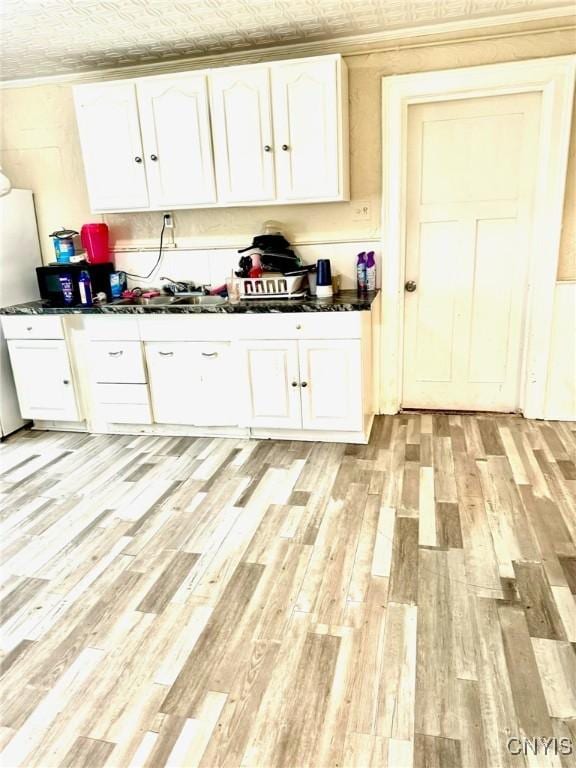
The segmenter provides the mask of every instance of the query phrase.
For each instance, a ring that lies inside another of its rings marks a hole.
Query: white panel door
[[[514,411],[519,407],[519,391],[524,341],[524,317],[527,292],[527,257],[536,166],[540,105],[540,95],[533,93],[423,104],[409,107],[408,132],[407,205],[404,341],[403,407],[439,409]]]
[[[216,198],[209,116],[207,80],[206,74],[200,73],[179,77],[144,81],[137,84],[138,100],[151,207],[162,207],[192,205],[215,202]]]
[[[194,425],[199,408],[200,388],[200,379],[196,365],[195,344],[191,342],[145,342],[145,349],[154,421],[161,423]]]
[[[195,359],[193,364],[199,377],[199,397],[197,403],[197,412],[194,423],[198,425],[214,426],[237,425],[239,420],[237,400],[238,393],[233,384],[238,374],[233,349],[230,342],[199,342],[193,344],[195,352]]]
[[[218,196],[219,202],[245,202],[274,200],[275,194],[273,148],[269,74],[268,66],[256,67],[247,66],[224,68],[212,71],[210,77],[211,109]]]
[[[247,426],[277,428],[302,428],[301,413],[298,356],[298,342],[282,340],[275,341],[257,340],[239,343],[241,371],[241,387],[244,413],[242,423]]]
[[[74,89],[78,124],[91,207],[96,211],[147,208],[149,204],[143,151],[140,133],[135,86],[131,84],[80,85]]]
[[[299,345],[300,379],[302,410],[302,425],[304,429],[354,431],[362,430],[363,424],[363,399],[361,342],[357,340],[300,340]]]
[[[340,195],[338,133],[338,101],[337,62],[333,58],[309,62],[283,62],[272,66],[272,85],[277,193],[279,199],[304,199],[333,198]]]
[[[80,418],[65,340],[8,340],[8,347],[21,414],[25,418],[45,420],[78,421]]]

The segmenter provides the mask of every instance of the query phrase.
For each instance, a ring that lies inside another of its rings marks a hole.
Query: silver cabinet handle
[[[171,351],[165,352],[166,351],[159,351],[158,354],[162,356],[173,356],[175,352]]]
[[[202,356],[207,357],[214,357],[218,356],[218,352],[213,352],[209,353],[205,352],[202,352]]]
[[[123,355],[123,350],[113,351],[115,352],[109,351],[107,355],[115,357]]]

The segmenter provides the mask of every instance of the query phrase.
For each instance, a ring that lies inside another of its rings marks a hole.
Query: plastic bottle
[[[80,299],[80,304],[84,306],[92,306],[92,294],[90,278],[88,271],[82,270],[79,277],[78,284]]]
[[[358,292],[362,292],[366,291],[367,281],[367,277],[365,256],[366,256],[365,252],[358,253],[357,260],[356,268],[357,274],[357,286]]]
[[[374,257],[374,251],[369,251],[366,256],[366,289],[369,291],[376,291],[376,265]]]

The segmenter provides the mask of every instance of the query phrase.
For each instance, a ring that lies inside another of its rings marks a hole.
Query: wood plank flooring
[[[114,436],[29,432],[15,435],[0,446],[1,649],[0,764],[9,768],[180,766],[304,767],[475,768],[575,765],[576,735],[576,424],[533,422],[511,417],[413,414],[377,418],[369,446],[227,439]],[[544,755],[543,742],[517,755],[525,738],[557,739]]]

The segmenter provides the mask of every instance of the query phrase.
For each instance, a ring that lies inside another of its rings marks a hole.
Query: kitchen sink
[[[110,303],[114,306],[128,306],[132,305],[155,306],[163,306],[202,305],[213,306],[225,303],[228,300],[219,296],[197,295],[175,296],[164,296],[146,297],[136,297],[116,299]]]
[[[198,295],[200,296],[194,296],[174,297],[172,303],[178,305],[210,305],[212,306],[226,303],[227,299],[219,296]]]
[[[170,296],[156,296],[154,297],[134,297],[117,299],[112,301],[111,305],[119,306],[134,305],[152,305],[167,306],[173,304],[177,301],[176,297]]]

